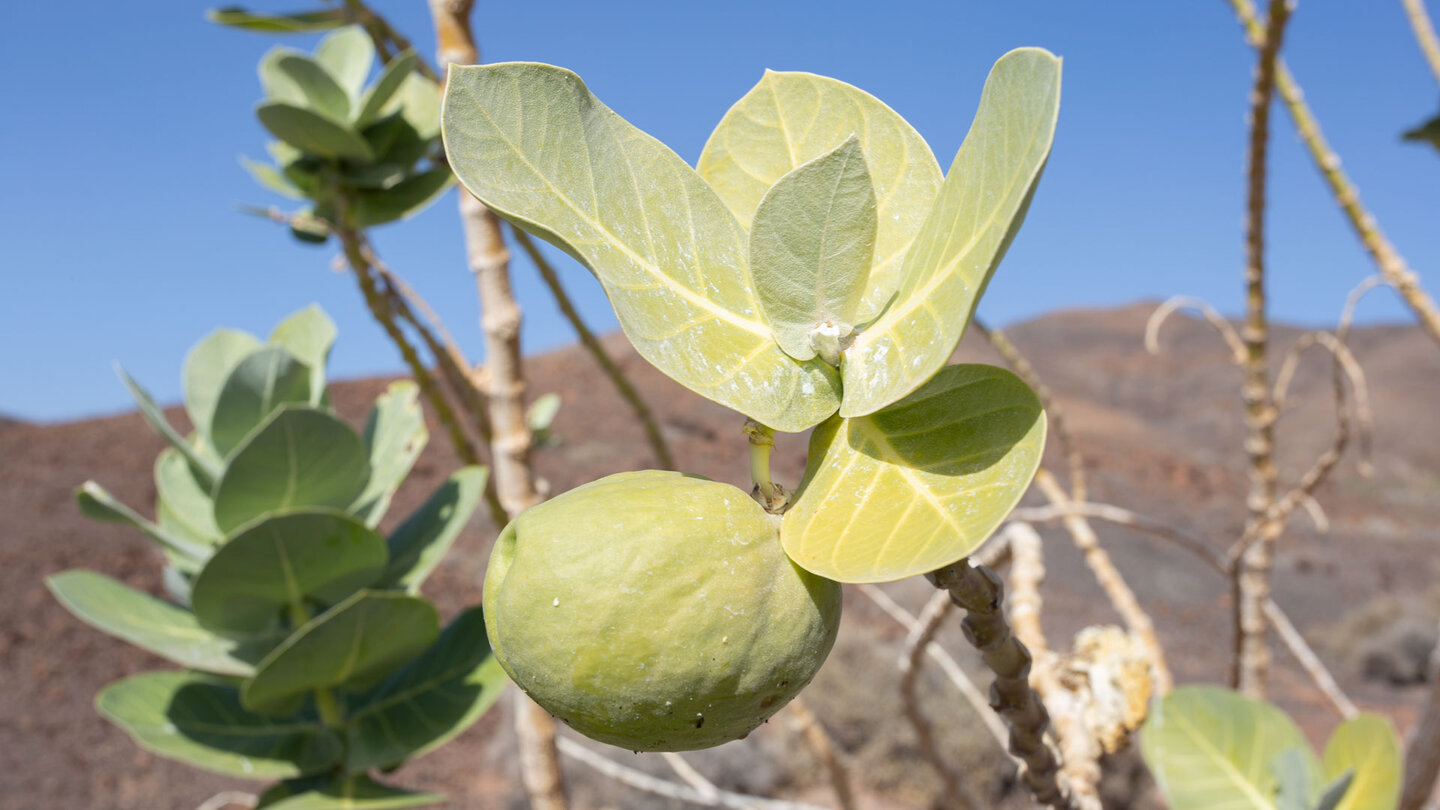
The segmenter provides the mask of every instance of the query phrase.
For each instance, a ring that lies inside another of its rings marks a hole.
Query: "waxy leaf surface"
[[[346,508],[366,487],[370,472],[367,448],[352,428],[327,412],[291,405],[278,411],[234,450],[215,489],[214,504],[216,524],[226,533],[259,516],[272,511],[317,507]]]
[[[375,60],[375,48],[369,35],[360,24],[352,24],[338,29],[325,36],[317,46],[314,58],[338,83],[354,99],[359,99]]]
[[[155,479],[157,491],[157,516],[163,528],[176,530],[188,538],[212,546],[224,538],[214,520],[212,499],[196,478],[190,464],[180,452],[167,446],[157,458],[155,468]]]
[[[231,329],[218,329],[211,332],[188,352],[183,365],[182,378],[185,406],[192,424],[202,431],[207,431],[212,421],[215,407],[225,382],[238,364],[262,346],[251,334]]]
[[[168,421],[164,413],[148,391],[142,387],[121,368],[117,366],[117,372],[137,405],[138,409],[145,421],[173,447],[184,454],[194,467],[198,474],[204,476],[206,485],[211,483],[218,474],[218,461],[208,458],[193,444],[178,433]]]
[[[253,710],[269,711],[299,696],[321,688],[343,687],[382,675],[413,658],[430,646],[439,634],[439,618],[435,607],[422,598],[391,592],[360,591],[295,631],[259,663],[256,674],[242,688],[242,703]]]
[[[208,433],[212,446],[222,457],[227,456],[259,425],[283,404],[305,404],[311,400],[311,369],[299,361],[282,345],[270,345],[257,350],[236,365],[222,387],[208,427]]]
[[[367,419],[363,437],[370,461],[371,474],[365,489],[346,511],[373,528],[379,524],[389,506],[391,498],[413,466],[427,442],[428,434],[418,399],[418,388],[414,382],[406,380],[392,383],[376,402]]]
[[[272,33],[295,33],[327,30],[343,25],[348,17],[346,9],[336,8],[286,14],[271,14],[250,11],[239,6],[231,6],[208,11],[205,16],[209,21],[249,31]]]
[[[364,161],[374,160],[374,154],[364,139],[339,121],[305,107],[290,103],[275,101],[261,104],[255,112],[262,124],[271,134],[301,151],[328,158],[346,158]]]
[[[93,519],[130,526],[140,531],[152,540],[174,555],[171,559],[185,569],[187,573],[197,570],[200,564],[209,554],[208,547],[166,530],[143,517],[93,481],[86,481],[76,492],[76,500],[82,514]]]
[[[239,690],[223,679],[196,673],[166,671],[145,673],[110,684],[96,697],[97,709],[107,719],[123,728],[140,746],[156,754],[217,773],[248,779],[284,779],[322,771],[336,764],[343,754],[338,736],[316,720],[267,718],[245,710],[240,702]]]
[[[292,355],[310,369],[310,404],[319,405],[324,397],[326,385],[326,367],[330,352],[337,336],[337,329],[332,319],[316,304],[311,305],[289,316],[276,327],[271,334],[268,342],[282,346]]]
[[[513,63],[453,68],[444,104],[444,135],[451,165],[466,188],[508,220],[567,251],[591,270],[605,287],[623,330],[643,357],[684,386],[779,430],[799,432],[835,412],[839,400],[838,375],[820,360],[798,363],[781,350],[761,316],[749,278],[745,232],[711,188],[671,150],[629,124],[594,97],[576,74],[544,64]]]
[[[285,53],[276,59],[275,68],[284,73],[303,93],[306,107],[336,121],[346,121],[350,115],[351,101],[345,89],[314,59],[299,53]]]
[[[767,71],[759,83],[726,113],[704,147],[696,168],[745,228],[750,226],[762,196],[782,177],[807,162],[831,151],[853,134],[859,138],[876,196],[877,228],[868,288],[857,316],[857,324],[871,321],[891,298],[896,287],[900,261],[928,213],[942,182],[941,170],[926,142],[903,118],[878,99],[842,81],[807,73]]]
[[[822,323],[839,329],[842,339],[853,329],[869,276],[876,234],[876,198],[858,137],[852,136],[832,151],[804,164],[778,180],[757,206],[749,243],[750,267],[761,308],[782,349],[796,360],[809,360],[817,355],[811,336]],[[839,365],[837,353],[826,361]]]
[[[994,531],[1019,501],[1037,471],[1045,440],[1045,417],[1037,396],[1023,381],[1006,370],[984,365],[950,365],[908,397],[868,417],[831,419],[812,433],[806,473],[792,505],[781,521],[781,538],[786,552],[798,565],[818,575],[843,582],[883,582],[929,572],[967,556]]]
[[[473,608],[457,616],[428,650],[370,691],[352,699],[346,727],[346,768],[352,771],[391,767],[406,759],[422,755],[449,740],[473,723],[499,697],[509,680],[491,652],[480,608]]]
[[[440,562],[473,513],[484,491],[488,473],[484,467],[472,466],[457,471],[430,496],[424,504],[408,517],[387,540],[390,560],[376,587],[397,588],[416,594],[421,585]]]
[[[438,794],[413,792],[377,783],[367,775],[360,773],[336,778],[329,784],[310,789],[290,790],[284,784],[264,793],[256,810],[399,810],[436,804],[445,801],[445,796]]]
[[[109,577],[92,571],[72,570],[48,578],[46,582],[52,593],[73,615],[95,628],[184,667],[220,674],[246,676],[253,674],[254,649],[204,629],[190,612],[131,588]]]
[[[405,83],[418,62],[418,56],[412,51],[406,51],[387,63],[379,78],[366,92],[354,122],[355,127],[364,128],[378,118],[385,107]]]
[[[1351,783],[1336,806],[1336,810],[1393,810],[1398,806],[1402,788],[1403,754],[1400,743],[1388,719],[1374,714],[1361,714],[1341,724],[1327,742],[1322,758],[1322,764],[1326,780],[1334,780],[1347,771],[1353,772]]]
[[[273,631],[283,611],[293,606],[307,606],[311,602],[334,604],[376,580],[387,562],[386,542],[377,533],[345,514],[324,509],[279,515],[251,525],[220,547],[195,579],[190,606],[201,624],[214,631],[241,637],[265,635]]]
[[[1142,753],[1172,810],[1275,810],[1275,798],[1279,785],[1273,765],[1286,749],[1297,749],[1307,760],[1305,771],[1319,774],[1321,770],[1302,733],[1284,712],[1267,703],[1251,700],[1231,691],[1209,686],[1187,686],[1177,688],[1154,705],[1142,731]]]
[[[986,83],[974,122],[950,169],[933,207],[902,261],[895,296],[877,320],[862,330],[846,352],[843,368],[844,399],[840,411],[843,416],[863,416],[900,399],[932,376],[952,355],[994,270],[1019,227],[1050,150],[1058,114],[1060,86],[1060,60],[1042,49],[1027,48],[1010,52],[997,62]]]

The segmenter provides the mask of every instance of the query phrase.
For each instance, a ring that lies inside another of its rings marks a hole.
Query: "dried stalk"
[[[360,0],[345,0],[345,4],[353,21],[359,23],[365,29],[382,60],[387,63],[400,53],[412,49],[411,42],[383,17]],[[422,59],[417,61],[416,70],[422,75],[438,83],[442,80],[430,65]]]
[[[1440,643],[1430,657],[1428,677],[1430,688],[1426,703],[1408,741],[1404,772],[1404,782],[1399,810],[1420,810],[1432,794],[1440,774]]]
[[[468,263],[475,277],[481,304],[481,322],[485,342],[490,423],[493,431],[491,461],[498,499],[511,517],[540,501],[529,459],[533,439],[524,415],[524,388],[519,341],[521,314],[512,291],[508,269],[509,255],[501,234],[498,217],[463,188],[459,193],[459,209],[466,243]],[[515,719],[523,781],[533,810],[564,810],[568,806],[559,762],[555,719],[517,689]],[[437,40],[437,61],[443,66],[478,63],[479,54],[471,26],[472,0],[429,0]]]
[[[945,806],[967,810],[980,810],[986,806],[972,789],[964,775],[940,752],[933,725],[921,706],[917,691],[918,681],[924,654],[931,646],[942,620],[949,611],[950,602],[947,594],[937,593],[938,599],[932,599],[925,607],[910,631],[905,644],[905,653],[899,660],[900,675],[899,686],[903,709],[914,731],[920,752],[941,779],[942,789],[939,801]]]
[[[1422,0],[1401,0],[1421,50],[1437,80],[1440,81],[1440,41]]]
[[[1159,340],[1159,331],[1170,314],[1182,309],[1187,309],[1201,313],[1223,338],[1231,351],[1233,361],[1238,365],[1244,364],[1247,354],[1247,350],[1244,342],[1233,326],[1212,306],[1202,299],[1189,296],[1175,296],[1162,303],[1150,316],[1147,321],[1144,339],[1144,344],[1148,352],[1153,355],[1158,355],[1160,351]]]
[[[255,794],[237,791],[223,791],[214,795],[198,806],[195,810],[222,810],[233,805],[245,808],[255,808],[258,802],[258,798]]]
[[[828,810],[816,805],[764,798],[717,789],[713,795],[691,787],[656,777],[639,770],[618,763],[568,738],[558,739],[558,749],[565,755],[589,767],[603,775],[634,788],[664,797],[708,807],[729,808],[733,810]]]
[[[1003,583],[992,571],[965,559],[926,575],[936,587],[949,592],[951,601],[968,612],[962,624],[967,640],[978,649],[987,665],[997,675],[991,689],[991,705],[1010,725],[1010,751],[1025,761],[1021,779],[1039,803],[1071,810],[1078,807],[1058,780],[1058,765],[1055,753],[1043,738],[1050,722],[1044,705],[1028,681],[1032,660],[1030,653],[1012,634],[1002,611]]]
[[[698,792],[712,799],[718,795],[720,791],[717,786],[692,766],[681,754],[674,752],[662,752],[661,757],[683,781]]]
[[[1246,347],[1245,378],[1241,393],[1245,404],[1245,449],[1248,461],[1250,487],[1246,502],[1249,515],[1245,535],[1255,539],[1244,552],[1231,582],[1234,609],[1234,646],[1230,684],[1249,697],[1264,700],[1271,655],[1266,641],[1267,621],[1262,607],[1269,595],[1275,543],[1284,527],[1268,517],[1277,499],[1278,474],[1273,452],[1276,411],[1271,396],[1267,355],[1269,328],[1266,308],[1264,238],[1270,102],[1274,91],[1276,60],[1290,12],[1289,0],[1270,0],[1264,38],[1259,48],[1250,108],[1250,135],[1247,152],[1246,287],[1246,319],[1241,332]]]
[[[839,750],[819,719],[801,698],[796,697],[790,704],[792,722],[802,734],[812,751],[824,766],[839,807],[843,810],[856,810],[857,806],[852,788],[848,769]]]
[[[934,638],[935,630],[954,606],[945,592],[937,592],[927,606],[924,613],[929,619],[923,624],[879,587],[871,584],[859,585],[860,591],[908,631],[907,644],[910,639],[915,640],[914,650],[907,648],[901,660],[908,659],[915,650],[922,651],[938,664],[947,677],[969,704],[1002,749],[1008,745],[1008,731],[1004,724],[989,706],[986,698],[953,657],[937,644],[919,644],[921,638]]]
[[[1133,591],[1100,543],[1097,534],[1082,514],[1069,513],[1060,516],[1063,523],[1098,583],[1130,632],[1136,636],[1146,648],[1152,664],[1152,674],[1155,692],[1162,695],[1168,693],[1174,682],[1161,644],[1155,631],[1152,619],[1141,606]],[[1042,468],[1036,476],[1035,483],[1054,506],[1063,507],[1077,502],[1063,491],[1052,474]],[[1025,520],[1012,513],[1011,520]]]
[[[1440,309],[1421,285],[1419,277],[1389,242],[1373,216],[1361,203],[1357,189],[1342,169],[1340,159],[1326,141],[1317,121],[1304,99],[1303,92],[1282,61],[1276,70],[1276,86],[1306,147],[1354,230],[1387,282],[1395,288],[1410,307],[1429,336],[1440,344]],[[1259,22],[1252,0],[1229,0],[1252,45],[1258,45],[1264,39],[1264,26]]]
[[[1334,678],[1286,615],[1272,599],[1268,599],[1264,606],[1267,618],[1296,660],[1311,677],[1344,719],[1351,719],[1359,714],[1357,707],[1340,688]]]
[[[1079,501],[1087,501],[1087,487],[1083,460],[1068,429],[1068,424],[1051,390],[1044,383],[1029,362],[1010,341],[1004,331],[990,328],[977,318],[971,323],[1002,356],[1013,371],[1024,380],[1037,394],[1047,415],[1048,427],[1055,437],[1066,461],[1071,486],[1070,490],[1072,499]]]
[[[565,290],[554,268],[540,251],[531,236],[520,229],[511,227],[511,232],[529,257],[551,292],[562,314],[571,325],[583,345],[603,372],[636,414],[660,466],[665,469],[675,469],[675,463],[657,420],[647,404],[584,321]]]

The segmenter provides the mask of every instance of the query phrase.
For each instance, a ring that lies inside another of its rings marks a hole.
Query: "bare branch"
[[[796,697],[789,705],[791,719],[825,769],[841,810],[856,810],[857,806],[850,780],[849,773],[842,754],[816,715],[800,697]]]
[[[1269,621],[1295,659],[1308,674],[1331,703],[1345,719],[1354,718],[1359,712],[1355,705],[1340,688],[1337,682],[1287,616],[1272,599],[1267,599],[1264,608]]]
[[[222,810],[227,807],[236,806],[247,808],[255,808],[258,802],[258,797],[254,794],[238,791],[223,791],[214,795],[198,806],[195,810]]]
[[[1437,80],[1440,81],[1440,40],[1425,7],[1423,0],[1401,0],[1421,50]]]
[[[673,457],[661,431],[658,421],[647,404],[620,367],[615,363],[600,341],[587,326],[561,283],[559,276],[528,233],[512,226],[511,232],[529,257],[552,294],[562,314],[571,325],[584,347],[634,412],[639,420],[659,464],[665,469],[676,469]]]
[[[1153,620],[1140,604],[1134,593],[1099,541],[1098,536],[1086,519],[1087,515],[1076,512],[1061,512],[1059,516],[1096,580],[1130,632],[1136,636],[1147,649],[1152,665],[1154,689],[1158,694],[1167,694],[1174,682],[1163,649],[1154,628]],[[1037,474],[1035,483],[1054,506],[1061,509],[1075,502],[1063,490],[1048,471],[1042,468]],[[1011,520],[1026,520],[1012,512]]]
[[[1002,356],[1013,371],[1019,376],[1036,392],[1046,413],[1049,428],[1055,436],[1066,462],[1071,486],[1070,492],[1072,499],[1082,501],[1087,500],[1087,487],[1083,460],[1068,429],[1068,423],[1051,390],[1044,383],[1028,360],[1018,350],[1003,331],[990,328],[978,318],[971,322]]]
[[[674,752],[662,752],[661,756],[664,760],[679,777],[699,793],[712,799],[718,797],[720,791],[717,786],[693,767],[681,754]]]
[[[1009,749],[1025,762],[1021,777],[1034,798],[1040,803],[1067,810],[1079,807],[1059,782],[1057,757],[1044,738],[1050,720],[1044,704],[1028,682],[1032,659],[1029,652],[1012,634],[1002,609],[1003,583],[994,572],[965,559],[926,575],[936,587],[949,592],[951,601],[968,612],[962,624],[967,639],[981,652],[983,660],[996,676],[991,689],[991,704],[1011,726]]]
[[[1147,321],[1145,333],[1144,344],[1149,353],[1156,355],[1160,353],[1159,338],[1160,329],[1171,314],[1183,308],[1201,313],[1224,339],[1231,351],[1233,361],[1238,365],[1244,363],[1246,355],[1245,345],[1239,334],[1231,324],[1207,302],[1199,298],[1188,296],[1175,296],[1162,303],[1151,315]]]
[[[1367,251],[1388,283],[1394,286],[1412,310],[1429,336],[1440,343],[1440,309],[1422,286],[1418,276],[1389,242],[1373,216],[1361,203],[1357,189],[1342,168],[1340,159],[1326,141],[1317,121],[1305,100],[1300,87],[1282,61],[1277,68],[1276,85],[1301,138],[1336,200]],[[1258,45],[1264,39],[1264,30],[1251,0],[1229,0],[1251,44]]]
[[[730,808],[734,810],[827,810],[819,806],[797,802],[769,799],[721,790],[712,795],[687,786],[656,777],[639,770],[625,766],[598,753],[567,737],[560,737],[557,744],[561,753],[589,767],[607,777],[637,789],[664,797],[708,807]]]

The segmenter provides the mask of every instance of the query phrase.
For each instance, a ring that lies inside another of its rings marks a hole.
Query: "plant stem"
[[[315,690],[314,695],[317,711],[322,721],[328,728],[335,729],[343,728],[345,721],[344,715],[340,708],[335,695],[332,689],[323,687]]]
[[[1389,242],[1373,216],[1361,203],[1357,189],[1341,167],[1341,161],[1326,141],[1317,121],[1304,99],[1302,90],[1283,63],[1277,61],[1276,86],[1295,124],[1296,128],[1333,195],[1383,276],[1402,296],[1431,338],[1440,343],[1440,309],[1421,285],[1418,275],[1410,269],[1404,259]],[[1264,38],[1264,25],[1259,21],[1252,0],[1228,0],[1241,22],[1249,41],[1258,47]]]
[[[1420,48],[1437,80],[1440,80],[1440,41],[1422,0],[1401,0]]]
[[[1246,348],[1245,379],[1241,394],[1245,405],[1246,448],[1250,477],[1246,534],[1256,539],[1246,550],[1232,578],[1234,646],[1230,684],[1251,698],[1264,700],[1270,661],[1264,605],[1269,596],[1274,547],[1283,526],[1269,517],[1277,496],[1277,470],[1273,455],[1275,414],[1266,352],[1269,334],[1266,303],[1264,238],[1270,103],[1275,85],[1277,58],[1290,12],[1289,0],[1270,0],[1264,38],[1258,54],[1249,115],[1251,127],[1247,154],[1246,289],[1247,314],[1241,333]]]
[[[1010,725],[1010,751],[1025,763],[1021,779],[1039,803],[1067,810],[1077,807],[1069,794],[1059,783],[1057,757],[1044,738],[1050,718],[1043,703],[1028,681],[1033,657],[1013,635],[1002,611],[1003,583],[994,572],[967,559],[963,560],[930,573],[927,577],[937,587],[948,591],[952,602],[968,612],[962,624],[966,639],[980,652],[985,663],[996,675],[991,692],[991,705]]]
[[[771,475],[770,460],[774,443],[774,430],[763,425],[752,419],[747,419],[743,431],[749,440],[750,448],[750,473],[758,494],[758,499],[767,512],[774,514],[781,514],[788,504],[789,497],[783,487],[773,482]]]
[[[511,233],[529,257],[551,292],[562,314],[572,326],[583,345],[603,372],[630,406],[640,421],[650,445],[660,466],[665,469],[675,469],[675,463],[654,414],[623,372],[610,356],[600,341],[587,326],[565,290],[554,268],[540,251],[530,235],[512,226]]]

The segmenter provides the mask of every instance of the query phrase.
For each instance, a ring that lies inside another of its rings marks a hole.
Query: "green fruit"
[[[745,493],[728,485],[674,472],[646,471],[611,475],[523,512],[499,535],[488,566],[484,596],[485,625],[497,659],[521,688],[559,719],[590,738],[637,751],[700,749],[743,738],[799,693],[821,666],[835,639],[841,607],[840,585],[796,567],[784,554],[778,538],[778,522]]]

